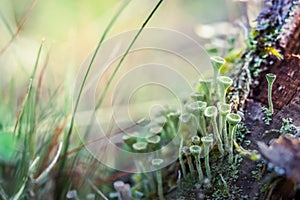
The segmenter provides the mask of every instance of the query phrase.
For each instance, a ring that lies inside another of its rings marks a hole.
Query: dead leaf
[[[292,136],[286,135],[282,135],[277,139],[276,139],[268,146],[262,142],[258,142],[258,144],[260,151],[262,155],[267,161],[284,170],[285,173],[287,177],[288,178],[297,183],[300,183],[300,138],[296,138]]]

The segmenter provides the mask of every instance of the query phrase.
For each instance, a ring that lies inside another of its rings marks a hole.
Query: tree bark
[[[255,36],[250,41],[251,47],[246,50],[242,59],[241,71],[236,76],[233,90],[229,94],[229,98],[234,105],[236,110],[240,110],[244,109],[247,118],[246,122],[253,124],[262,117],[263,113],[260,112],[262,106],[268,107],[267,92],[268,88],[265,76],[268,72],[277,75],[272,91],[272,98],[274,106],[274,110],[273,121],[268,128],[279,128],[281,125],[281,119],[290,117],[294,119],[295,124],[300,125],[300,32],[300,0],[265,0],[265,7],[261,12],[257,19],[258,23],[257,27],[253,31]],[[255,127],[249,126],[250,129],[257,129],[260,127]],[[264,126],[259,132],[263,131],[266,127]]]
[[[238,111],[242,106],[245,116],[245,121],[247,128],[251,131],[251,135],[246,138],[252,142],[249,148],[259,150],[257,142],[261,141],[267,144],[272,140],[279,137],[279,133],[275,129],[279,130],[282,124],[282,118],[292,118],[295,125],[300,126],[300,29],[300,0],[265,0],[265,7],[258,17],[258,25],[255,29],[254,45],[254,49],[247,49],[244,54],[244,58],[241,69],[248,70],[248,74],[241,72],[238,74],[252,83],[249,86],[249,91],[243,90],[236,95],[232,92],[236,105]],[[251,185],[248,192],[249,198],[257,197],[257,193],[261,193],[261,189],[268,180],[266,173],[262,181],[254,180],[251,175],[251,171],[257,169],[256,162],[245,160],[243,166],[247,166],[240,173],[239,181],[242,186],[244,180],[251,180]],[[266,125],[262,120],[264,113],[260,110],[264,106],[268,108],[267,88],[267,81],[265,77],[266,73],[274,73],[277,77],[273,85],[272,97],[274,108],[273,120],[270,125]],[[286,183],[282,183],[285,187],[275,189],[280,192],[274,192],[259,195],[259,199],[274,199],[278,198],[289,199],[291,195],[295,195],[293,190],[288,190],[290,182]],[[282,55],[282,59],[277,55],[266,50],[271,48]],[[236,79],[235,87],[240,84]],[[256,71],[262,71],[256,76]],[[244,86],[244,89],[248,87]]]

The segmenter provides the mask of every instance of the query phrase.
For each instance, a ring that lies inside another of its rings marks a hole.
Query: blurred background
[[[26,22],[17,37],[6,51],[2,53],[0,58],[1,72],[1,87],[5,87],[5,84],[13,77],[18,77],[18,84],[27,79],[32,70],[40,42],[44,37],[46,46],[44,51],[49,52],[49,57],[47,71],[47,77],[52,85],[58,84],[65,80],[71,81],[81,64],[87,56],[95,47],[104,29],[116,10],[120,1],[114,0],[107,1],[91,0],[87,1],[81,0],[56,0],[48,1],[44,0],[0,0],[0,31],[1,35],[0,40],[0,48],[4,47],[14,33],[33,3],[35,1],[37,3],[28,16]],[[155,27],[170,28],[184,33],[197,40],[203,45],[205,44],[199,35],[206,39],[215,35],[220,34],[228,33],[232,30],[223,26],[215,27],[222,30],[209,29],[214,27],[210,27],[204,26],[201,30],[201,25],[220,22],[234,22],[241,17],[243,10],[239,2],[232,0],[213,0],[209,1],[189,0],[166,0],[150,22],[148,27]],[[122,32],[138,28],[154,6],[157,1],[149,0],[133,0],[126,9],[117,21],[109,35],[111,37]]]
[[[72,110],[74,89],[76,93],[84,75],[87,64],[105,29],[123,1],[119,0],[28,0],[0,0],[0,131],[12,132],[28,88],[40,45],[43,40],[44,44],[33,85],[41,99],[34,101],[28,112],[33,109],[36,113],[37,129],[37,146],[43,146],[43,138],[47,136],[52,141],[52,134],[56,134],[53,140],[57,140],[68,127],[63,128],[69,121],[69,117]],[[195,43],[187,43],[175,34],[171,34],[173,38],[168,38],[168,34],[148,31],[144,35],[154,46],[163,44],[186,53],[191,52],[190,58],[198,60],[200,73],[187,69],[184,63],[176,56],[169,59],[166,63],[186,76],[186,80],[194,87],[199,78],[205,78],[213,75],[209,60],[210,55],[224,56],[228,64],[222,73],[226,73],[234,67],[235,61],[240,55],[245,45],[245,41],[248,36],[249,28],[255,24],[254,20],[262,5],[262,0],[212,0],[208,1],[198,0],[165,0],[147,25],[147,27],[172,30],[185,35],[199,43],[203,49],[199,51],[190,50]],[[162,54],[154,54],[158,52],[137,51],[129,56],[123,64],[104,100],[103,112],[97,113],[104,125],[110,128],[110,120],[115,113],[119,118],[114,120],[126,123],[124,127],[128,126],[128,120],[137,120],[150,112],[150,108],[157,105],[157,99],[163,100],[159,103],[170,105],[178,103],[175,94],[171,92],[165,92],[166,87],[151,87],[137,88],[141,83],[137,80],[165,80],[176,90],[184,91],[186,88],[180,79],[174,79],[168,71],[161,70],[151,73],[144,74],[138,71],[134,74],[127,77],[123,76],[135,67],[147,62],[165,63],[160,60]],[[126,32],[138,29],[143,23],[158,1],[154,0],[132,0],[117,20],[108,34],[106,41],[113,41],[118,38],[125,43],[131,41],[126,37]],[[107,85],[108,80],[121,57],[112,62],[101,78],[95,82],[95,90],[100,94],[85,93],[79,111],[83,113],[90,104],[89,100],[96,100]],[[73,166],[78,172],[85,171],[84,167],[90,167],[90,161],[84,154],[83,159],[89,160]],[[110,45],[111,49],[103,52],[104,58],[111,56],[116,45]],[[118,106],[116,111],[112,109],[111,103]],[[100,66],[101,58],[94,63]],[[161,65],[152,65],[154,70]],[[89,119],[82,114],[83,121]],[[96,139],[91,135],[90,142]],[[101,175],[100,180],[105,174],[101,171]],[[149,41],[144,38],[140,42]],[[70,146],[77,147],[73,142]],[[49,156],[45,153],[46,160]],[[170,58],[166,54],[164,58]],[[80,152],[80,149],[72,152]],[[88,172],[93,174],[95,170]],[[82,165],[86,162],[87,166]]]
[[[6,116],[2,121],[13,121],[24,96],[35,64],[38,50],[43,39],[45,43],[37,71],[37,76],[43,75],[43,80],[41,86],[42,99],[48,99],[51,103],[51,96],[56,93],[55,103],[49,105],[66,114],[70,112],[74,90],[75,83],[79,84],[77,76],[83,75],[85,71],[79,67],[86,65],[86,60],[91,54],[112,17],[119,8],[122,1],[116,0],[105,1],[93,0],[86,1],[82,0],[0,0],[0,72],[1,96],[3,100],[9,106],[11,117]],[[212,70],[208,63],[207,56],[201,61],[200,53],[207,52],[211,55],[227,56],[234,48],[233,56],[239,55],[245,45],[244,42],[247,35],[248,28],[254,24],[254,20],[262,1],[257,0],[248,2],[243,0],[213,0],[209,1],[191,0],[165,0],[146,27],[170,29],[182,33],[196,41],[204,48],[203,52],[190,51],[197,54],[191,56],[204,64],[200,67],[202,76],[211,76]],[[125,32],[139,28],[157,3],[153,0],[132,0],[114,24],[106,39],[111,39]],[[150,107],[154,105],[157,98],[163,98],[164,103],[172,104],[169,100],[173,98],[175,105],[177,100],[172,93],[165,92],[159,87],[155,88],[145,88],[138,93],[134,93],[128,100],[139,102],[138,106],[130,108],[130,116],[124,119],[134,118],[138,119],[149,112],[149,106],[144,106],[143,102],[152,101]],[[126,60],[111,87],[115,87],[119,79],[134,66],[141,64],[146,60],[155,60],[155,54],[145,53],[140,56],[138,55]],[[104,103],[108,106],[113,101],[124,107],[124,97],[127,91],[123,89],[118,95],[119,101],[112,98],[114,90],[110,89]],[[98,82],[97,91],[103,91],[116,64],[115,62],[105,73]],[[185,48],[189,51],[192,46],[184,45],[185,41],[174,37],[170,43],[178,49]],[[190,70],[186,77],[191,84],[196,83],[200,76]],[[152,38],[152,43],[165,43],[159,34],[145,35]],[[185,90],[181,83],[177,82],[177,89]],[[107,116],[101,116],[103,120],[110,121],[111,115]],[[181,66],[178,60],[171,61]],[[137,77],[144,78],[151,75],[143,75]],[[38,85],[38,77],[33,84]],[[15,33],[17,37],[10,41]],[[168,77],[167,71],[162,77]],[[126,102],[126,109],[130,105]],[[4,107],[1,112],[6,112]],[[105,110],[104,115],[109,111]],[[110,52],[106,53],[110,57]]]

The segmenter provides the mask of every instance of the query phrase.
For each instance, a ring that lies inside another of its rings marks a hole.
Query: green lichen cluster
[[[215,155],[215,152],[218,151],[216,147],[212,151],[212,156],[210,159],[212,174],[212,178],[210,179],[205,178],[202,184],[199,184],[198,178],[189,174],[187,179],[182,180],[179,185],[179,189],[177,193],[170,197],[170,199],[208,199],[213,200],[217,199],[221,200],[226,199],[250,199],[245,193],[246,192],[242,187],[237,184],[239,177],[239,168],[243,161],[244,160],[242,156],[238,155],[235,156],[234,163],[229,165],[228,162],[228,157],[225,157],[222,159]]]
[[[199,84],[191,95],[189,99],[185,100],[183,104],[184,109],[180,111],[169,107],[165,107],[155,114],[155,118],[147,126],[147,130],[143,133],[127,135],[123,137],[126,149],[134,152],[141,153],[156,151],[173,140],[178,135],[180,139],[178,153],[180,168],[180,174],[182,182],[194,180],[196,184],[203,191],[203,195],[209,195],[213,194],[217,191],[223,191],[221,196],[227,196],[233,192],[231,191],[237,189],[227,184],[227,181],[231,182],[238,178],[237,173],[237,168],[242,159],[233,152],[237,129],[242,118],[237,114],[232,112],[231,105],[226,103],[226,98],[227,91],[233,82],[231,78],[219,75],[220,70],[225,61],[223,58],[213,56],[212,61],[214,68],[214,79],[199,80]],[[155,175],[159,178],[156,181],[158,192],[160,193],[159,198],[163,199],[162,190],[165,183],[161,181],[161,172]],[[138,191],[144,193],[144,196],[148,196],[141,186]],[[144,188],[152,188],[150,180]],[[164,155],[157,155],[156,161]],[[145,137],[139,138],[137,136],[142,134]],[[144,178],[149,177],[143,174]],[[241,136],[241,131],[238,132]],[[136,167],[143,167],[139,165]]]

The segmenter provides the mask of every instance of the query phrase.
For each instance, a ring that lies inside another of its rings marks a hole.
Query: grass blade
[[[1,11],[0,12],[0,18],[3,23],[11,36],[13,35],[13,31],[10,25],[9,24],[9,23],[3,15]]]
[[[0,187],[0,195],[1,199],[6,200],[10,199],[9,198],[5,192],[1,184]]]
[[[62,151],[62,156],[66,155],[68,150],[70,139],[73,129],[75,117],[81,96],[84,87],[91,68],[93,64],[98,52],[108,33],[118,18],[131,0],[125,0],[111,20],[105,30],[100,39],[90,62],[87,70],[85,73],[85,75],[80,87],[80,89],[76,99],[74,109],[72,113],[71,119],[70,126],[65,136],[63,143],[64,143]],[[60,162],[58,168],[58,174],[61,174],[64,168],[65,164],[65,162],[67,158],[65,156]],[[58,182],[56,189],[57,198],[60,198],[61,192],[60,184]]]
[[[7,49],[17,37],[19,33],[20,33],[28,19],[30,15],[33,11],[38,1],[39,0],[34,0],[31,5],[29,9],[18,26],[17,30],[16,31],[12,36],[11,38],[6,44],[0,51],[0,55],[4,53]]]
[[[140,28],[137,33],[134,37],[127,49],[121,58],[118,64],[112,74],[102,94],[101,95],[99,100],[96,105],[96,111],[101,106],[104,99],[107,93],[112,81],[120,68],[123,62],[127,56],[130,50],[138,38],[145,27],[152,17],[159,7],[163,1],[164,0],[160,0],[156,5],[149,15]]]
[[[36,178],[34,182],[38,184],[41,184],[44,179],[50,172],[57,162],[62,149],[62,142],[60,142],[58,146],[58,149],[52,161],[46,169]]]
[[[31,75],[29,84],[25,95],[22,102],[20,111],[18,113],[17,118],[14,129],[14,133],[16,133],[16,131],[18,124],[20,121],[22,117],[25,107],[28,103],[29,99],[32,89],[32,83],[35,77],[36,72],[40,58],[42,50],[44,44],[44,40],[42,40],[42,41],[39,48],[37,55],[36,61],[35,62],[34,69]]]
[[[16,130],[20,121],[21,121],[21,117],[22,117],[25,106],[28,99],[29,94],[32,87],[31,88],[32,82],[32,81],[30,78],[29,84],[27,88],[27,90],[25,95],[22,101],[21,108],[18,113],[17,116],[16,122],[14,128],[14,134],[16,134]]]
[[[94,185],[90,179],[87,179],[88,184],[90,185],[97,194],[105,200],[109,200],[98,188]]]
[[[115,22],[119,16],[125,8],[129,2],[131,0],[128,0],[123,3],[123,4],[112,19],[109,24],[106,28],[97,46],[90,62],[88,68],[86,72],[82,83],[81,84],[79,92],[77,97],[71,119],[70,127],[69,129],[65,140],[66,144],[63,149],[63,155],[67,152],[69,141],[73,128],[75,117],[81,96],[82,92],[84,87],[91,68],[93,64],[97,54],[101,46],[109,31],[112,27]]]
[[[22,196],[27,182],[27,177],[24,181],[23,185],[22,185],[18,191],[13,197],[13,198],[10,199],[14,200],[18,200],[22,199],[21,196]]]
[[[159,7],[163,1],[164,0],[160,0],[148,16],[136,34],[126,50],[112,74],[107,84],[104,89],[103,93],[101,94],[100,98],[97,102],[94,112],[101,107],[102,104],[105,97],[112,82],[115,76],[119,70],[123,62],[127,56],[130,50],[138,38],[145,27],[152,17]],[[94,118],[92,117],[88,127],[86,131],[85,135],[88,135],[90,131],[91,125],[94,121]]]

